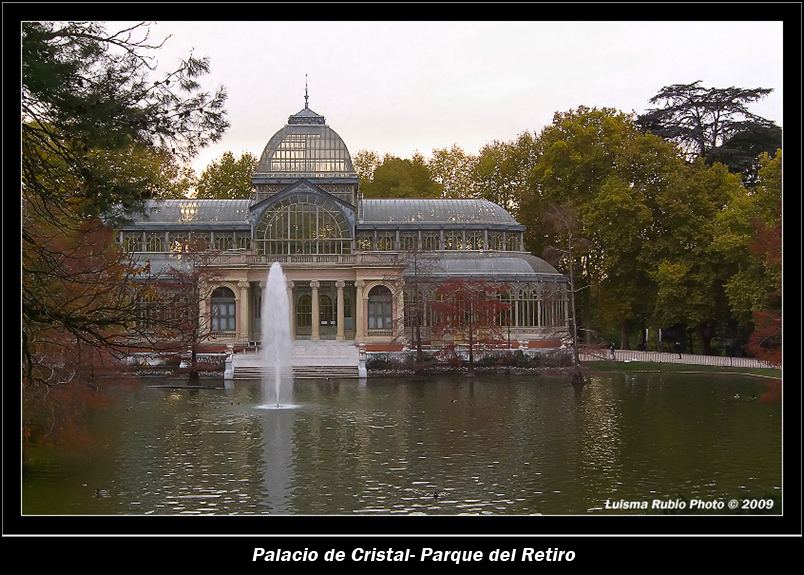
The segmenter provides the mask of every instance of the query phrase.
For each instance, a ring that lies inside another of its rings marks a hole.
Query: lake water
[[[152,379],[118,389],[122,400],[91,417],[92,445],[82,450],[37,450],[29,452],[29,469],[22,477],[22,514],[119,515],[240,514],[343,515],[443,514],[570,515],[647,513],[643,509],[613,508],[616,502],[767,499],[770,492],[781,503],[782,460],[781,405],[765,405],[757,399],[765,390],[763,379],[736,375],[616,374],[590,377],[588,384],[575,390],[564,378],[489,375],[436,377],[424,379],[296,380],[294,406],[283,409],[262,409],[259,381],[236,381],[230,388],[189,390],[153,387],[161,382]]]

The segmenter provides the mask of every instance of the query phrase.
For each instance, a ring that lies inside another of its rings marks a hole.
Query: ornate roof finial
[[[307,79],[307,74],[305,74],[305,109],[309,108],[308,107],[308,98]]]

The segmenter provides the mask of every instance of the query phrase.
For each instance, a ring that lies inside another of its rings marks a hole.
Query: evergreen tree
[[[677,84],[664,87],[650,100],[650,104],[661,104],[638,117],[637,123],[641,130],[678,143],[691,159],[696,156],[704,156],[740,132],[748,133],[759,128],[770,128],[774,126],[772,122],[748,111],[747,105],[766,96],[773,89],[759,88],[704,88],[700,80],[689,84]]]

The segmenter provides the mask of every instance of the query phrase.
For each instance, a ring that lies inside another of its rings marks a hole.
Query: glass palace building
[[[482,279],[508,286],[501,298],[511,305],[503,321],[513,347],[558,347],[567,330],[567,278],[543,260],[524,251],[522,226],[501,206],[482,199],[362,199],[359,182],[346,144],[321,116],[306,106],[268,140],[252,178],[254,190],[250,199],[162,200],[149,202],[145,213],[119,230],[119,241],[156,275],[179,265],[188,246],[210,252],[206,264],[215,269],[213,285],[208,286],[209,299],[200,305],[199,314],[206,314],[211,349],[219,345],[248,346],[260,341],[261,290],[272,262],[279,261],[286,276],[293,338],[316,340],[354,340],[374,349],[410,345],[412,285],[425,292],[419,312],[425,339],[432,344],[430,331],[434,318],[426,303],[440,281],[449,278]]]

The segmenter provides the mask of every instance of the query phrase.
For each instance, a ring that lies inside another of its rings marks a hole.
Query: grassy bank
[[[594,372],[694,372],[717,373],[737,373],[782,379],[782,369],[745,368],[735,367],[683,364],[648,362],[629,362],[595,361],[593,362],[584,362],[583,367],[587,370]]]

